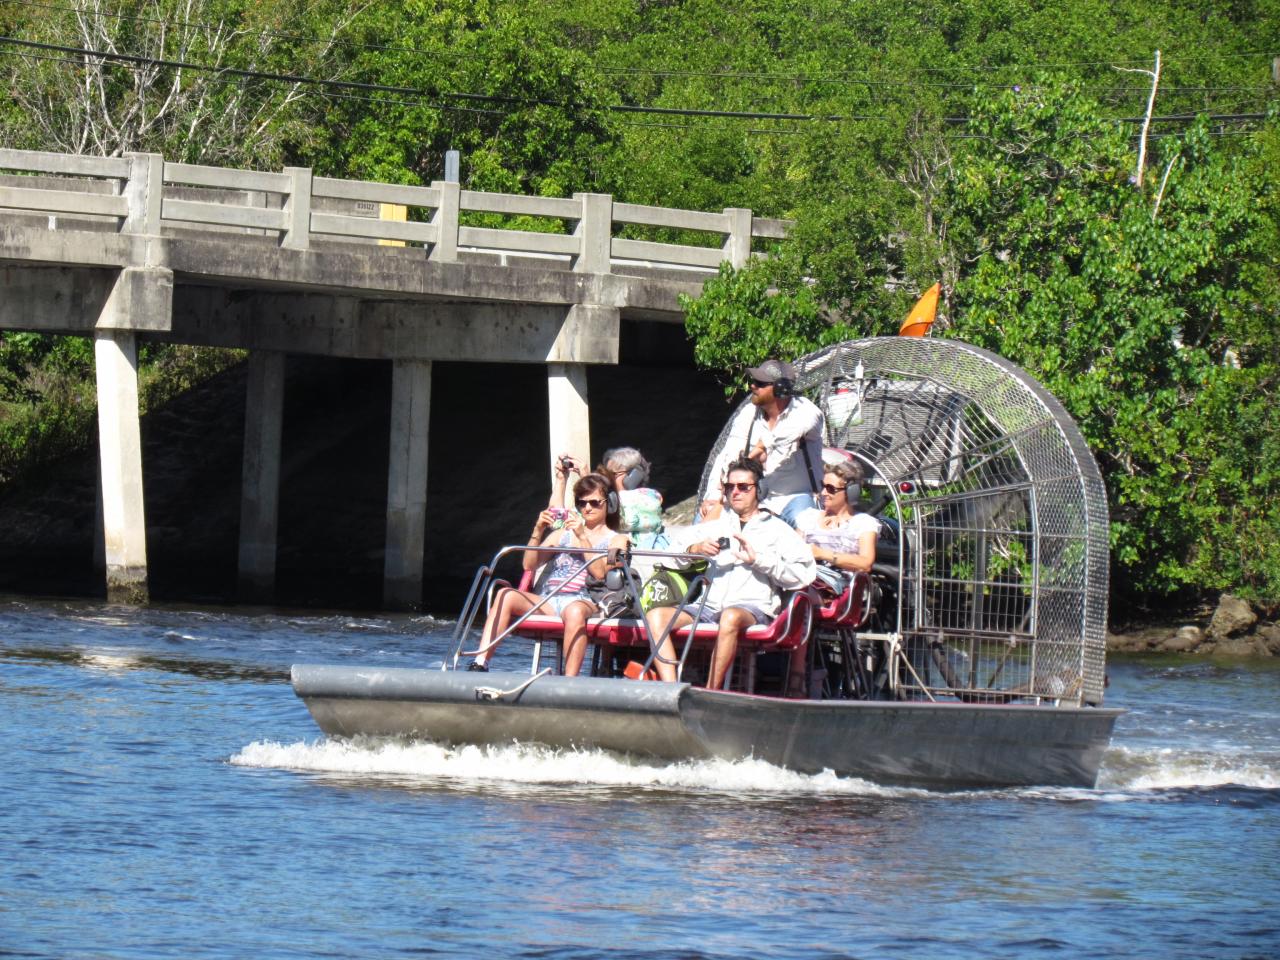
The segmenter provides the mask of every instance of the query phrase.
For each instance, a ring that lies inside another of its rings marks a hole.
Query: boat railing
[[[677,680],[682,679],[685,665],[697,632],[691,628],[687,631],[684,644],[678,657],[672,661],[661,653],[661,647],[674,630],[680,614],[688,610],[694,599],[698,598],[697,610],[691,614],[695,626],[702,620],[709,594],[706,575],[699,574],[691,578],[684,594],[676,605],[675,612],[669,619],[660,636],[654,639],[646,617],[641,616],[642,629],[650,649],[650,655],[643,665],[642,675],[646,674],[655,662],[675,666]],[[628,581],[639,580],[632,569],[628,568]],[[638,586],[635,593],[638,608],[640,593]]]
[[[582,555],[583,559],[564,579],[498,636],[474,650],[462,650],[463,646],[476,618],[482,609],[487,613],[491,609],[496,590],[502,586],[510,586],[509,582],[496,580],[495,575],[498,564],[509,555],[531,549],[528,544],[502,546],[489,563],[478,569],[455,627],[452,662],[446,665],[455,669],[461,656],[474,656],[486,653],[510,636],[526,621],[546,605],[553,597],[584,573],[589,565],[601,556],[608,553],[608,548],[536,547],[539,553],[553,554],[562,553]]]
[[[501,547],[489,562],[478,569],[456,623],[452,639],[453,653],[442,665],[442,669],[455,669],[463,656],[478,656],[488,652],[513,635],[543,610],[551,599],[584,576],[590,564],[611,552],[609,547],[582,548],[578,547],[531,547],[527,544],[514,544]],[[571,554],[583,557],[561,581],[545,594],[540,594],[532,607],[513,621],[498,635],[474,649],[464,649],[468,637],[482,611],[486,614],[491,610],[498,590],[512,584],[496,577],[497,566],[506,558],[516,553],[522,553],[534,548],[542,555]],[[621,555],[625,581],[636,610],[641,610],[640,599],[642,584],[632,565],[633,558],[653,559],[654,563],[663,560],[677,566],[706,559],[696,554],[654,550],[626,550]],[[671,660],[661,655],[660,646],[670,633],[670,624],[659,638],[654,638],[644,617],[635,618],[634,626],[644,635],[650,650],[649,666],[654,660],[677,666],[677,677],[682,672],[691,641],[687,641],[679,659]],[[679,607],[682,611],[692,602],[690,597],[701,594],[702,600],[694,619],[701,615],[706,602],[705,577],[695,576]],[[541,644],[535,644],[533,670],[537,671]]]

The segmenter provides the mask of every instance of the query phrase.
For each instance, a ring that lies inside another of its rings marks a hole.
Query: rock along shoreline
[[[1280,623],[1264,618],[1247,600],[1225,593],[1207,623],[1193,621],[1146,627],[1119,633],[1107,632],[1107,653],[1170,653],[1239,658],[1280,656]]]

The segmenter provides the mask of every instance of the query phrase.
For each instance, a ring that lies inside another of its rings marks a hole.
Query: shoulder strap
[[[807,446],[807,436],[800,436],[799,442],[804,458],[811,491],[816,494],[818,490],[819,481],[815,476],[812,461]]]
[[[754,425],[759,415],[759,410],[754,408],[749,424],[746,439],[743,449],[740,455],[740,459],[745,459],[749,454],[751,446],[751,439],[754,429]]]

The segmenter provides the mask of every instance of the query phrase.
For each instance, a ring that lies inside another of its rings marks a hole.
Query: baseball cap
[[[795,367],[789,363],[775,359],[769,359],[758,366],[747,370],[748,377],[752,380],[764,383],[774,383],[781,379],[795,381],[797,374]]]

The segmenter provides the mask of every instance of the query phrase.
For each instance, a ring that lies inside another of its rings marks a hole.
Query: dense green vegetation
[[[1111,500],[1117,590],[1147,601],[1228,589],[1280,603],[1280,417],[1273,399],[1280,363],[1280,122],[1272,59],[1280,54],[1280,7],[1257,0],[1063,0],[920,0],[789,3],[777,0],[376,1],[356,6],[328,0],[58,0],[0,3],[0,35],[47,46],[0,45],[10,98],[0,102],[0,144],[107,154],[143,148],[184,160],[272,168],[299,162],[325,174],[417,183],[440,177],[446,149],[461,150],[463,179],[472,188],[563,195],[580,190],[607,191],[626,201],[709,209],[737,206],[796,221],[791,237],[766,262],[719,274],[687,314],[699,361],[732,384],[743,367],[770,352],[799,353],[837,337],[893,332],[920,291],[939,280],[944,294],[935,335],[960,337],[1010,356],[1046,383],[1080,421],[1105,471]],[[0,436],[7,466],[77,423],[85,375],[74,349],[9,335],[0,348]],[[251,75],[89,56],[83,49],[248,71]]]

